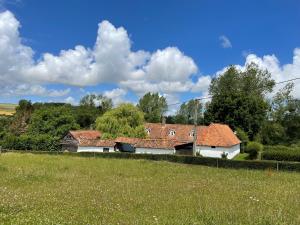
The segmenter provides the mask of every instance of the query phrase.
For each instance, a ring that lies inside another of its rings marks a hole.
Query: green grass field
[[[15,113],[15,109],[17,105],[16,104],[12,104],[0,103],[0,115],[13,115]]]
[[[89,158],[69,156],[57,156],[10,153],[0,154],[0,224],[171,224],[268,224],[272,225],[279,224],[300,224],[300,174],[289,172],[261,171],[223,169],[154,161]]]

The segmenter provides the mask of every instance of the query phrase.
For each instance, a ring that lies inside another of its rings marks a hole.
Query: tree
[[[274,80],[272,80],[269,72],[265,70],[260,70],[255,64],[251,64],[246,67],[245,71],[241,71],[232,66],[224,73],[218,77],[212,80],[209,91],[210,95],[212,95],[212,99],[205,113],[205,119],[206,123],[217,122],[229,124],[231,128],[235,129],[238,127],[244,130],[248,135],[251,140],[259,132],[261,125],[267,118],[267,113],[269,109],[269,105],[265,97],[267,93],[271,92],[274,85],[275,85]]]
[[[91,108],[95,107],[99,109],[100,113],[102,114],[109,110],[113,107],[113,104],[111,99],[104,96],[100,94],[98,95],[94,94],[90,94],[85,96],[80,100],[80,106],[91,107]]]
[[[177,113],[175,117],[175,119],[176,123],[185,124],[193,124],[194,122],[194,118],[196,103],[197,100],[191,100],[186,103],[183,103]],[[203,119],[202,114],[202,104],[200,103],[198,104],[197,115],[197,123],[201,123]]]
[[[77,123],[79,124],[81,128],[90,128],[94,125],[96,118],[112,108],[113,107],[112,100],[102,95],[100,95],[91,94],[83,97],[80,101],[80,105],[74,108],[74,112]]]
[[[146,135],[144,125],[144,117],[143,113],[138,108],[131,104],[122,104],[118,106],[118,107],[108,111],[101,116],[97,118],[96,123],[96,128],[103,133],[103,138],[115,138],[120,136],[131,137],[145,137]]]
[[[35,110],[31,117],[29,125],[28,132],[31,135],[36,135],[47,134],[53,136],[51,137],[56,137],[61,138],[66,135],[69,130],[75,130],[81,127],[77,124],[73,114],[71,106],[67,105],[61,106],[48,106],[44,105],[46,106],[42,106]]]
[[[143,96],[139,101],[138,105],[137,106],[143,113],[144,111],[145,119],[148,122],[152,122],[156,123],[161,121],[162,117],[167,111],[168,108],[166,98],[162,96],[158,96],[160,95],[157,93],[151,93],[149,92]]]
[[[33,106],[31,102],[23,99],[19,101],[19,105],[16,108],[16,112],[13,118],[9,128],[10,132],[14,134],[15,135],[20,135],[25,133],[28,127],[28,125],[31,115],[33,111]]]

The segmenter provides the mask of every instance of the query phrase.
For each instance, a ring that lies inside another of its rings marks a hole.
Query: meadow
[[[193,165],[188,165],[158,161],[119,159],[90,158],[62,155],[42,155],[11,153],[0,154],[0,224],[173,224],[282,224],[291,225],[300,223],[300,173],[288,172],[224,169]]]
[[[15,113],[15,109],[17,105],[16,104],[12,104],[0,103],[0,115],[13,115]]]

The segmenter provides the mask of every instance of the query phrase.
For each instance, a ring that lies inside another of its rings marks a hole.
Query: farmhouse
[[[70,131],[64,138],[62,142],[63,148],[64,150],[81,152],[110,152],[119,151],[143,154],[192,154],[193,139],[195,134],[193,125],[168,124],[158,123],[145,123],[145,129],[148,137],[144,139],[137,138],[119,137],[114,140],[102,140],[100,131]],[[218,124],[213,123],[208,126],[197,126],[197,132],[196,152],[203,156],[221,158],[223,153],[228,156],[226,157],[230,159],[240,153],[240,141],[228,125]]]
[[[228,125],[213,123],[208,126],[197,126],[197,133],[196,152],[203,156],[221,158],[222,154],[226,154],[228,159],[230,159],[239,154],[240,150],[240,145],[241,141],[237,137]],[[194,125],[169,124],[145,123],[145,128],[149,138],[154,139],[161,139],[172,140],[177,154],[192,154],[192,148],[194,136]]]
[[[91,130],[86,130],[82,131],[70,131],[63,139],[61,143],[62,145],[63,150],[66,150],[72,152],[114,152],[115,150],[114,145],[115,147],[115,142],[112,140],[101,140],[101,134],[99,131]]]

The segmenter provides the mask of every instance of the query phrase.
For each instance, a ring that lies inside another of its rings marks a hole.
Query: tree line
[[[168,111],[168,104],[166,98],[158,93],[146,93],[139,101],[137,105],[126,103],[114,107],[111,99],[99,94],[91,94],[83,97],[78,106],[62,103],[32,103],[27,100],[20,100],[14,116],[0,116],[0,146],[12,148],[48,148],[57,149],[59,141],[69,130],[84,129],[97,129],[103,132],[104,138],[113,138],[118,136],[139,137],[145,137],[144,122],[160,123],[165,116],[167,123],[194,124],[195,106],[197,114],[197,123],[207,125],[213,122],[227,124],[236,131],[240,139],[245,142],[254,140],[266,145],[275,145],[282,144],[286,145],[299,144],[300,134],[300,101],[292,96],[294,85],[289,82],[272,97],[273,90],[276,84],[268,71],[259,69],[257,65],[251,64],[242,71],[231,65],[224,73],[214,78],[209,86],[210,102],[196,104],[196,100],[192,100],[182,103],[174,115],[165,115]]]

